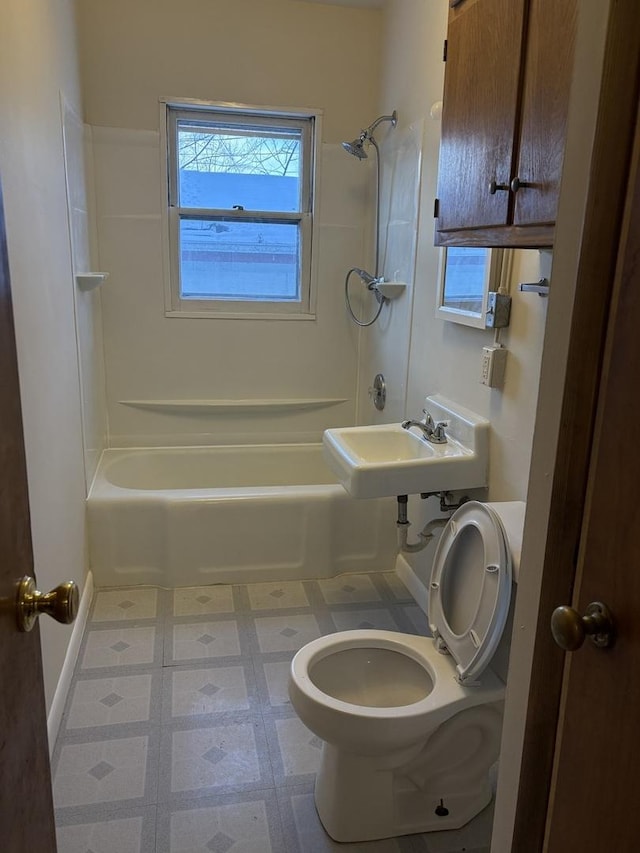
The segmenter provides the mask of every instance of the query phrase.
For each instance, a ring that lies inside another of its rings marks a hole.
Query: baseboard
[[[424,583],[420,580],[415,572],[406,559],[402,554],[398,554],[396,559],[395,572],[407,588],[418,605],[426,615],[428,612],[428,590]]]
[[[93,595],[93,576],[90,570],[86,577],[78,611],[73,627],[65,658],[49,712],[47,722],[49,749],[50,755],[52,754],[57,738],[65,705],[85,628]]]

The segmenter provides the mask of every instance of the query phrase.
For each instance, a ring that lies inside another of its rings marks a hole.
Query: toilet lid
[[[457,662],[458,681],[472,682],[482,673],[491,659],[499,642],[507,619],[511,597],[512,577],[511,557],[506,535],[499,517],[489,506],[470,500],[456,511],[444,529],[435,554],[431,576],[428,612],[430,628],[440,647],[444,645]]]

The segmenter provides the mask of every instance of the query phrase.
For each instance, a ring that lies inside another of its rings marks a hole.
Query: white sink
[[[403,429],[400,423],[380,425],[329,429],[324,432],[323,449],[325,460],[346,490],[355,498],[372,498],[437,491],[448,491],[483,487],[487,485],[489,421],[437,395],[426,398],[425,408],[432,416],[435,422],[445,421],[446,444],[436,444],[426,441],[418,428]]]

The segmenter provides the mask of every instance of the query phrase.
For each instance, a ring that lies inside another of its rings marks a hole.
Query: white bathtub
[[[321,444],[291,444],[197,448],[110,449],[103,453],[88,499],[90,561],[96,585],[153,584],[172,587],[204,584],[329,577],[343,572],[393,570],[396,557],[394,500],[352,500],[324,465]]]

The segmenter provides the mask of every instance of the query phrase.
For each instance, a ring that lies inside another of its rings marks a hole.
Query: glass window
[[[441,250],[436,315],[446,320],[485,329],[489,293],[502,288],[508,292],[511,264],[511,254],[504,250],[470,247],[449,247]]]
[[[251,109],[229,111],[228,107],[169,105],[167,133],[169,184],[169,250],[171,258],[171,313],[285,313],[310,314],[312,207],[312,175],[315,117],[269,114]]]
[[[444,288],[442,305],[447,308],[479,314],[482,312],[490,250],[483,248],[461,248],[451,247],[446,250],[446,258]]]

